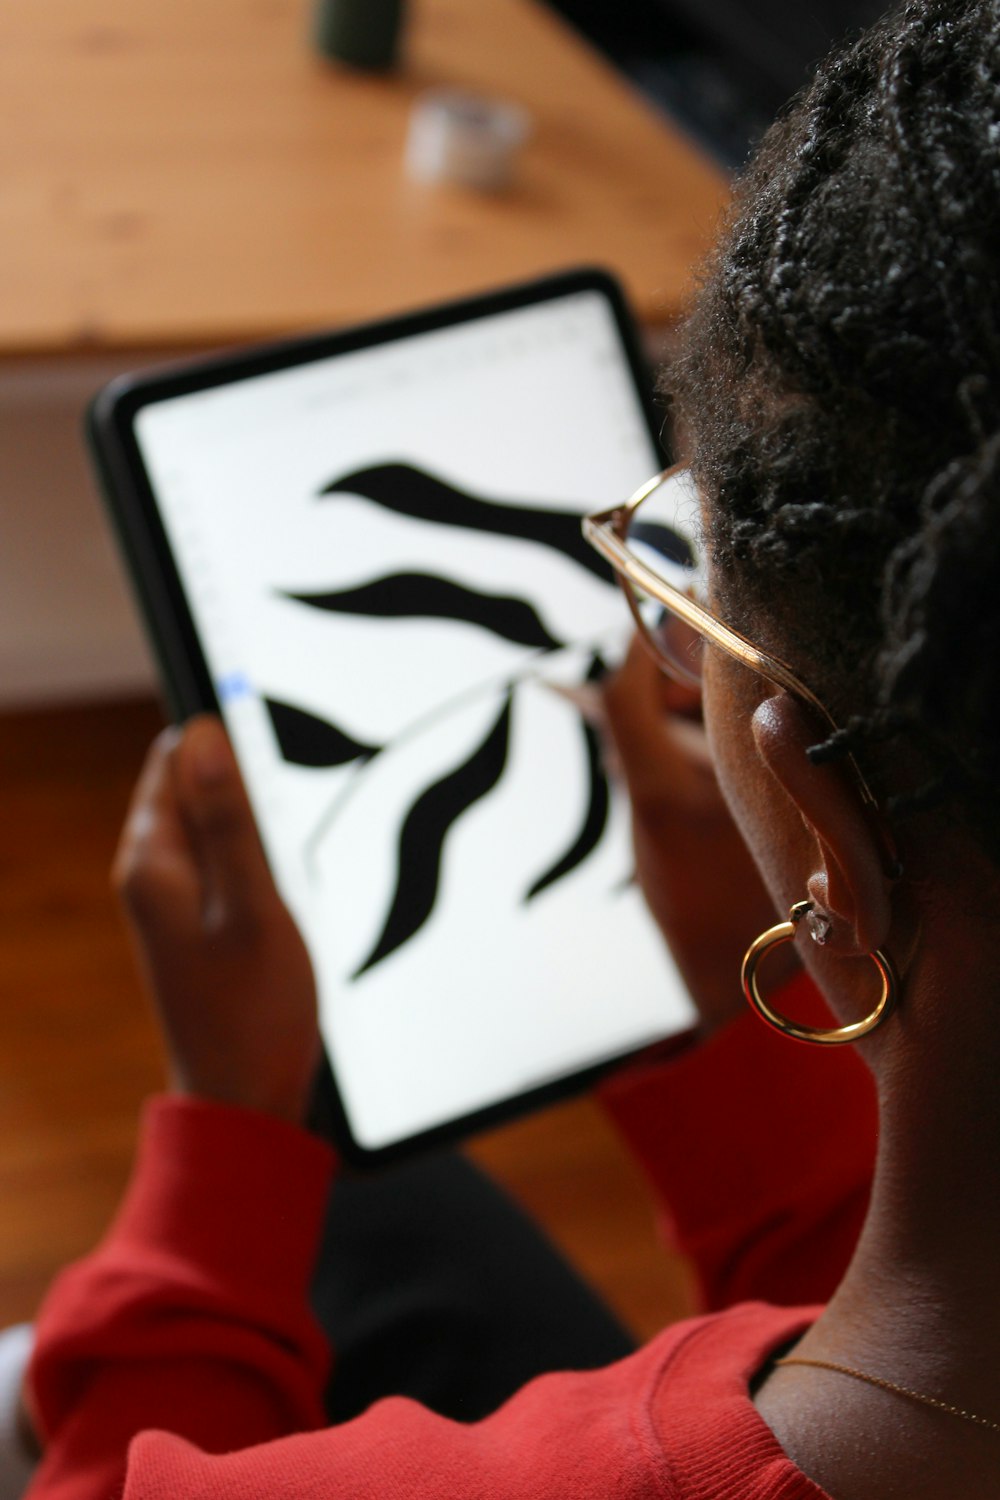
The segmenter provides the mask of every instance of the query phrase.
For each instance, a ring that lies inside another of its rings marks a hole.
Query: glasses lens
[[[663,584],[695,599],[704,600],[704,578],[698,547],[699,508],[697,490],[689,474],[683,471],[660,484],[631,514],[626,539],[630,552]],[[628,586],[636,615],[668,671],[684,682],[699,683],[704,640],[697,632],[673,614],[660,599],[629,582]]]

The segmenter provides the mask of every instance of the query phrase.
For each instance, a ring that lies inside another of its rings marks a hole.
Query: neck
[[[996,1275],[1000,1235],[1000,986],[994,955],[1000,952],[1000,876],[971,850],[937,839],[926,862],[903,855],[908,878],[893,900],[894,923],[884,945],[900,966],[904,982],[899,1005],[886,1024],[861,1043],[878,1086],[881,1130],[877,1166],[867,1220],[849,1269],[828,1308],[793,1351],[802,1358],[832,1361],[1000,1422],[1000,1279]],[[826,1491],[848,1500],[906,1492],[910,1500],[984,1500],[995,1495],[1000,1435],[843,1375],[795,1366],[779,1369],[758,1388],[756,1405],[790,1456]]]
[[[881,1122],[879,1153],[869,1214],[848,1274],[810,1339],[827,1356],[960,1403],[1000,1420],[1000,1280],[996,1273],[1000,1231],[1000,984],[991,972],[981,932],[964,943],[952,931],[950,942],[926,942],[924,954],[914,959],[900,1010],[875,1057]],[[933,956],[948,953],[947,965]]]

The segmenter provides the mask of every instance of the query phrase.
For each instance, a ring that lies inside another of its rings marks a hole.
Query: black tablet
[[[646,373],[619,288],[609,276],[588,269],[366,326],[116,380],[96,397],[87,419],[91,448],[175,715],[220,711],[235,747],[278,885],[303,930],[316,970],[339,1144],[354,1159],[379,1159],[480,1126],[580,1085],[604,1067],[692,1024],[691,1005],[633,883],[627,805],[604,771],[598,736],[580,705],[597,678],[619,659],[631,632],[625,604],[606,566],[580,538],[580,515],[624,497],[664,463]]]

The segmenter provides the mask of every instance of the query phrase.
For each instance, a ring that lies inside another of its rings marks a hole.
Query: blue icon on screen
[[[217,692],[220,703],[229,703],[253,695],[253,691],[249,678],[242,672],[237,671],[230,673],[219,679],[216,685]]]

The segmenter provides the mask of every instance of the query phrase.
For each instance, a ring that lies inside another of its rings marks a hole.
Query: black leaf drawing
[[[355,760],[370,760],[382,747],[358,742],[331,722],[279,700],[265,698],[264,702],[276,734],[283,759],[298,766],[325,769]]]
[[[515,644],[542,650],[558,650],[563,643],[549,633],[534,609],[526,600],[512,596],[487,595],[442,577],[418,573],[398,573],[349,589],[317,593],[284,592],[284,597],[317,609],[373,617],[423,617],[451,619],[481,627]]]
[[[418,794],[399,825],[395,880],[381,934],[352,978],[359,978],[412,939],[432,915],[437,900],[444,847],[449,831],[468,808],[491,792],[503,776],[509,755],[513,694],[537,669],[537,655],[503,685],[504,707],[488,735],[466,761]],[[328,483],[320,495],[358,497],[402,516],[549,548],[613,586],[612,570],[583,542],[577,514],[475,497],[403,461],[374,464]],[[487,594],[453,578],[413,570],[369,578],[349,587],[304,590],[276,589],[278,597],[310,609],[383,620],[413,618],[448,620],[484,631],[543,655],[567,648],[545,625],[538,605],[521,594]],[[307,869],[347,802],[367,783],[366,765],[379,753],[402,752],[406,741],[459,710],[468,698],[497,692],[499,684],[487,680],[433,705],[379,746],[360,742],[335,724],[281,701],[266,700],[284,760],[322,769],[350,765],[354,773],[339,785],[305,849]],[[525,904],[573,872],[591,855],[602,839],[609,820],[610,796],[595,732],[582,722],[589,788],[580,828],[569,847],[531,884],[523,898]],[[604,663],[594,654],[587,677],[592,680],[603,672]],[[658,526],[655,540],[662,548],[673,536]]]
[[[545,545],[568,557],[590,573],[610,584],[614,583],[611,567],[583,540],[579,514],[516,504],[495,503],[475,497],[409,464],[397,462],[368,467],[330,482],[318,492],[324,496],[344,494],[359,495],[394,512],[423,520],[496,535],[508,536]]]
[[[595,849],[603,836],[607,824],[610,805],[610,793],[607,778],[604,770],[599,737],[591,725],[581,720],[587,763],[589,786],[588,803],[579,833],[565,853],[530,886],[523,899],[527,904],[543,891],[574,871]],[[596,652],[587,674],[587,681],[597,681],[606,674],[606,665]]]
[[[512,699],[508,693],[502,711],[486,737],[468,760],[424,791],[413,804],[405,817],[399,836],[396,887],[382,932],[371,952],[352,977],[357,979],[408,941],[428,919],[436,901],[445,838],[460,816],[495,787],[505,768],[509,751]]]
[[[574,871],[594,850],[602,838],[607,822],[609,807],[609,793],[607,781],[602,769],[598,736],[589,725],[582,725],[588,763],[590,794],[583,824],[577,837],[566,853],[532,884],[524,896],[525,903],[529,902],[543,891]]]
[[[643,521],[641,519],[629,528],[629,543],[643,543],[658,554],[683,567],[693,569],[695,560],[690,541],[672,528],[661,522]]]

